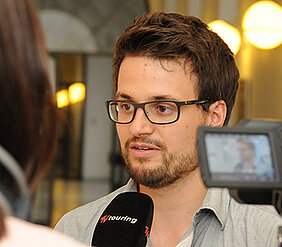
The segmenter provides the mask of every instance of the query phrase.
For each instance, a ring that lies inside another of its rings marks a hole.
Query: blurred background
[[[241,74],[239,92],[237,98],[230,125],[235,125],[241,118],[282,120],[282,7],[282,0],[268,1],[242,0],[62,0],[35,0],[40,16],[49,53],[50,76],[56,95],[60,120],[59,139],[55,159],[49,172],[41,183],[34,202],[32,214],[33,222],[53,227],[62,215],[74,208],[105,195],[120,186],[126,183],[128,178],[121,158],[119,154],[119,146],[114,126],[107,117],[104,102],[113,97],[111,84],[112,68],[112,53],[114,42],[122,32],[132,21],[134,17],[145,12],[167,11],[195,16],[210,24],[211,28],[219,34],[236,54],[236,60]]]

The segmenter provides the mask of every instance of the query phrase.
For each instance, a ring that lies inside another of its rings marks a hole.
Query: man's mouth
[[[146,157],[151,156],[159,152],[160,150],[160,148],[150,144],[138,143],[131,143],[129,146],[130,150],[132,150],[132,155],[134,156],[143,157],[145,155]]]
[[[146,148],[136,147],[132,147],[137,150],[142,151],[150,150],[150,148]]]
[[[129,146],[129,148],[138,150],[142,151],[151,150],[159,150],[160,148],[156,146],[151,144],[141,143],[131,143]]]

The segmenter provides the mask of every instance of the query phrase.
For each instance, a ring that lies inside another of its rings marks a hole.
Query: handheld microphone
[[[92,240],[92,246],[99,247],[113,247],[117,246],[130,247],[145,247],[147,242],[147,238],[150,232],[153,214],[153,207],[154,209],[152,198],[145,194],[136,192],[126,192],[116,196],[104,211],[101,216],[95,228]]]

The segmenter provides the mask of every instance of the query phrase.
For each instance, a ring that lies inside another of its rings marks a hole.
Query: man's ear
[[[209,115],[208,120],[208,125],[214,127],[222,127],[224,123],[226,117],[227,109],[226,104],[224,100],[218,100],[210,105],[208,115]]]

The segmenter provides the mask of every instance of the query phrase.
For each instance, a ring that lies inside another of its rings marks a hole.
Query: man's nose
[[[140,108],[139,107],[136,111],[135,117],[134,118],[130,125],[130,132],[135,136],[141,136],[148,135],[153,133],[154,126],[155,125],[151,123],[146,116],[144,110]]]

